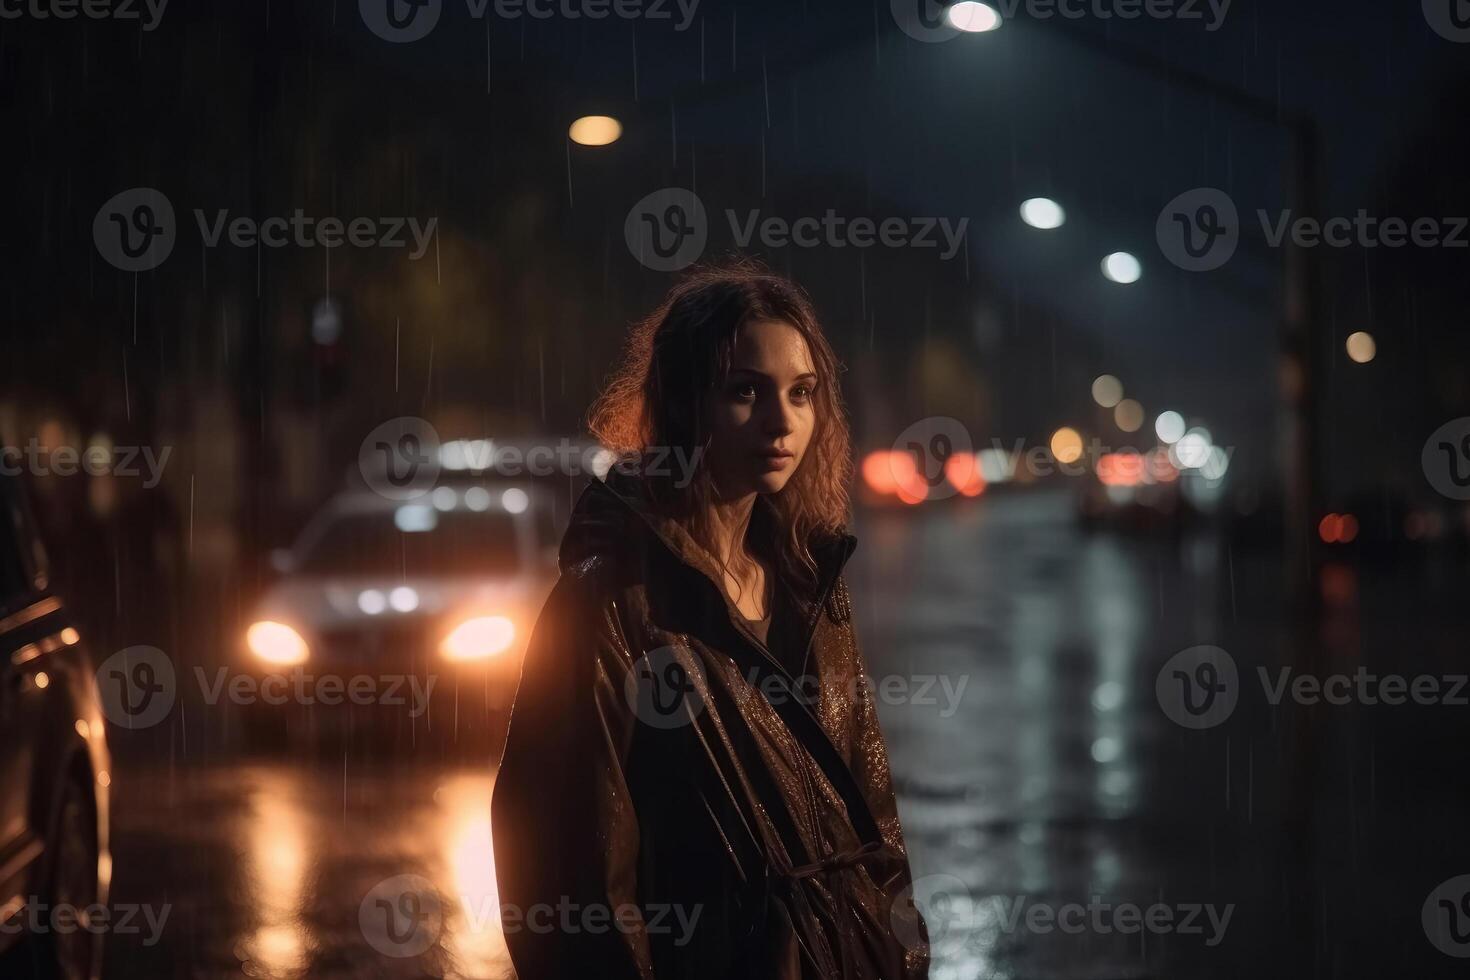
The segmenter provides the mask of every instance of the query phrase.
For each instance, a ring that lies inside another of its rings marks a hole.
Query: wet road
[[[511,975],[494,908],[495,884],[488,807],[493,779],[485,767],[424,773],[419,767],[374,767],[369,771],[275,762],[240,765],[218,762],[207,767],[137,773],[119,792],[114,900],[173,904],[167,923],[151,946],[149,935],[111,937],[108,977],[502,977]],[[444,899],[438,908],[403,906],[430,890],[429,881]]]
[[[1455,798],[1464,774],[1414,753],[1425,738],[1465,734],[1460,714],[1336,715],[1323,723],[1244,694],[1230,723],[1195,732],[1170,722],[1155,697],[1155,678],[1170,655],[1199,643],[1231,649],[1243,673],[1286,656],[1273,559],[1233,554],[1209,539],[1149,540],[1078,533],[1065,497],[992,495],[962,509],[864,516],[851,576],[860,631],[873,673],[893,683],[879,698],[918,884],[936,945],[935,980],[987,977],[1062,978],[1399,975],[1412,962],[1418,976],[1453,976],[1460,964],[1430,949],[1419,923],[1420,903],[1437,882],[1470,869]],[[117,766],[114,899],[169,909],[158,933],[109,936],[109,977],[503,977],[509,972],[493,912],[489,766],[366,762],[366,757],[241,759],[203,744],[201,733],[125,754]],[[1389,608],[1373,621],[1352,607],[1328,621],[1329,655],[1371,661],[1373,648],[1406,655],[1373,632],[1405,620]],[[1422,659],[1453,655],[1455,632],[1415,642]]]

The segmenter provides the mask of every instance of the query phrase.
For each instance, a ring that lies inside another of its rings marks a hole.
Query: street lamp
[[[1062,226],[1066,221],[1065,211],[1057,202],[1048,198],[1032,198],[1022,202],[1020,212],[1023,221],[1031,227],[1044,230],[1050,230]]]
[[[1002,23],[1000,15],[996,9],[984,3],[966,0],[949,6],[946,12],[946,17],[950,25],[961,31],[969,33],[982,33],[998,29]]]
[[[1137,282],[1141,277],[1142,272],[1139,260],[1130,253],[1121,251],[1109,254],[1102,261],[1101,266],[1103,274],[1107,279],[1120,284],[1131,284]]]

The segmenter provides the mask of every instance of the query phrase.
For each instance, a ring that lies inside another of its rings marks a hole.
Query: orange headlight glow
[[[246,634],[246,642],[251,652],[262,660],[279,665],[293,665],[305,662],[309,654],[308,646],[298,632],[288,625],[272,621],[259,621],[250,626]]]
[[[485,659],[503,652],[510,647],[515,635],[515,626],[509,618],[497,615],[473,617],[462,622],[447,635],[441,644],[441,653],[449,660],[462,662]]]

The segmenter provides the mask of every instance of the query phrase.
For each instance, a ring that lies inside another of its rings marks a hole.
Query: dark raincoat
[[[677,523],[652,512],[639,479],[614,470],[580,496],[560,550],[561,578],[543,608],[529,644],[493,797],[492,822],[502,922],[519,980],[718,978],[900,980],[928,977],[927,933],[909,895],[910,871],[871,686],[854,636],[849,594],[840,573],[857,542],[849,533],[812,540],[820,584],[814,593],[777,578],[768,645],[760,642],[728,598],[716,565]],[[772,517],[766,498],[758,496],[750,534],[769,533]]]

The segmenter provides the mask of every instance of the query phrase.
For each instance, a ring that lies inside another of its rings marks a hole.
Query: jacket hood
[[[615,468],[609,469],[605,480],[594,479],[581,494],[574,508],[559,551],[559,566],[563,572],[594,557],[611,559],[650,537],[687,565],[706,574],[716,583],[723,581],[719,567],[709,552],[699,545],[677,520],[659,513],[650,500],[645,482],[637,476]],[[819,581],[837,576],[856,546],[856,537],[845,530],[837,534],[814,534],[808,546],[818,567]],[[774,518],[774,509],[765,495],[757,495],[755,505],[767,520]]]

